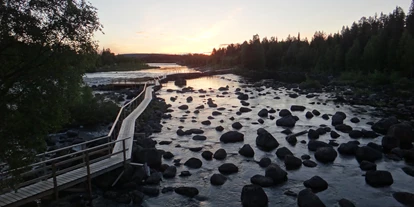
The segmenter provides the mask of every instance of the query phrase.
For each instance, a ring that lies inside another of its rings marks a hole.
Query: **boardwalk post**
[[[125,143],[125,139],[122,140],[123,148],[123,156],[124,162],[123,160],[124,164],[124,168],[126,168],[126,150]]]
[[[91,179],[90,168],[89,157],[89,153],[90,152],[86,151],[85,158],[86,162],[87,176],[88,193],[89,193],[90,206],[93,206],[92,201],[92,192]]]
[[[111,153],[111,144],[109,143],[113,140],[111,140],[111,136],[108,136],[108,155],[112,154]]]
[[[53,178],[54,192],[55,200],[59,199],[58,198],[58,192],[57,183],[56,168],[55,163],[52,163],[52,174]]]

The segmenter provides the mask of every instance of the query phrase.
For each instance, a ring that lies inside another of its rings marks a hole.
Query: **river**
[[[305,112],[291,112],[300,118],[295,127],[291,129],[294,133],[307,129],[316,129],[321,125],[326,125],[332,128],[330,120],[325,120],[318,116],[308,120],[305,116],[306,112],[315,109],[324,114],[333,114],[338,111],[344,112],[347,116],[344,122],[356,129],[371,129],[367,122],[379,120],[375,108],[366,106],[358,106],[340,105],[333,103],[331,95],[327,93],[319,93],[315,98],[307,98],[302,95],[297,98],[290,98],[287,94],[293,92],[284,88],[276,90],[263,87],[264,91],[258,92],[253,86],[244,84],[241,77],[234,75],[221,75],[218,76],[187,80],[187,86],[192,86],[195,90],[202,89],[207,90],[207,97],[199,97],[200,93],[185,93],[167,92],[167,89],[180,90],[171,82],[166,83],[158,93],[158,97],[164,98],[168,104],[172,104],[172,119],[164,119],[162,132],[150,136],[158,142],[163,141],[172,141],[171,145],[157,145],[158,149],[169,151],[175,155],[174,159],[182,159],[181,164],[191,157],[199,158],[204,163],[200,169],[190,169],[182,165],[177,168],[177,176],[172,179],[164,179],[161,183],[160,188],[171,186],[189,186],[196,187],[204,199],[190,199],[174,193],[161,194],[156,197],[146,197],[143,206],[203,206],[207,207],[224,206],[241,206],[240,198],[242,187],[250,183],[250,178],[257,174],[264,175],[265,169],[254,162],[264,157],[268,157],[285,169],[283,160],[278,159],[274,150],[270,152],[264,152],[257,148],[255,141],[257,136],[256,132],[258,128],[264,128],[272,134],[281,145],[277,148],[286,147],[291,150],[296,157],[307,154],[319,165],[313,169],[303,166],[297,170],[288,170],[288,181],[280,185],[264,189],[269,199],[269,206],[297,206],[297,198],[284,195],[285,191],[290,190],[297,193],[304,188],[303,182],[316,175],[320,176],[328,182],[329,188],[316,194],[327,206],[338,206],[338,200],[345,198],[351,200],[358,206],[374,207],[383,206],[402,206],[392,196],[393,192],[402,191],[413,192],[412,178],[405,174],[400,168],[406,166],[404,161],[397,162],[384,158],[376,163],[378,170],[386,170],[392,173],[394,184],[389,187],[381,188],[374,188],[366,184],[364,174],[355,158],[339,155],[332,164],[323,164],[315,160],[313,152],[309,151],[306,144],[299,143],[303,140],[309,141],[306,135],[298,136],[298,142],[294,147],[285,140],[286,135],[281,133],[285,128],[276,126],[275,122],[278,118],[278,112],[273,114],[277,119],[263,118],[264,124],[251,124],[260,118],[257,114],[262,109],[290,109],[291,105],[302,105],[306,107]],[[87,74],[85,80],[89,84],[120,77],[141,77],[148,75],[168,74],[174,72],[193,71],[185,67],[166,64],[160,69],[145,70],[128,72]],[[231,162],[238,166],[240,172],[228,176],[227,182],[221,186],[214,186],[210,184],[210,178],[214,173],[218,173],[218,165]],[[244,126],[238,131],[244,134],[245,139],[243,143],[224,144],[219,141],[220,136],[225,132],[233,130],[231,124],[237,121]],[[207,98],[212,98],[218,106],[226,108],[220,115],[211,120],[211,126],[202,125],[201,121],[207,120],[217,109],[206,106],[199,114],[192,113],[198,105],[206,105]],[[236,87],[248,91],[251,112],[236,116],[236,112],[241,106],[240,101],[235,94]],[[185,130],[193,128],[203,129],[208,140],[202,141],[194,141],[191,136],[178,136],[175,131],[182,125]],[[213,152],[223,147],[228,153],[227,159],[220,161],[215,159],[208,161],[201,157],[201,152],[207,150]],[[238,154],[238,150],[244,145],[249,143],[255,152],[254,158],[247,158]],[[95,201],[97,206],[131,206],[118,204],[100,198]],[[339,144],[352,140],[348,134],[337,132],[342,136],[335,140]],[[362,146],[370,142],[381,144],[381,137],[373,139],[358,139]],[[186,116],[185,111],[176,108],[183,104],[188,104],[190,113]],[[193,174],[189,177],[178,177],[179,172],[188,170]],[[217,88],[229,86],[229,94],[219,97],[223,93]],[[327,142],[332,139],[328,133],[320,136],[319,140]],[[197,152],[189,151],[189,147],[202,147],[203,151]],[[351,117],[359,117],[361,123],[350,123]],[[224,132],[216,132],[215,127],[220,125],[224,127]],[[164,164],[173,165],[173,160],[163,160]],[[193,100],[190,104],[185,101],[188,96],[192,96]],[[173,103],[169,98],[177,96],[177,100]],[[184,123],[180,121],[180,117],[186,117]],[[230,121],[230,117],[235,117],[234,121]],[[267,92],[265,96],[258,95]],[[281,99],[274,99],[277,95]],[[180,148],[174,147],[179,144]]]

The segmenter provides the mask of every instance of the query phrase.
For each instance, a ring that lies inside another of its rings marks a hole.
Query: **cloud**
[[[226,47],[231,44],[221,44],[218,46],[222,47]]]
[[[141,35],[145,34],[145,32],[143,31],[139,31],[137,32],[136,33],[136,34]]]

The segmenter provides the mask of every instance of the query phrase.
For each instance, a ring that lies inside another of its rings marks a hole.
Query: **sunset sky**
[[[104,34],[98,33],[94,36],[99,42],[100,48],[109,48],[116,53],[172,53],[176,54],[189,53],[200,53],[211,52],[214,47],[219,47],[223,44],[236,43],[241,43],[245,40],[251,39],[254,34],[259,34],[261,38],[275,36],[282,40],[290,34],[296,37],[299,31],[302,38],[306,37],[311,38],[316,31],[324,31],[328,34],[340,31],[343,25],[350,25],[364,16],[368,17],[383,12],[387,14],[393,11],[397,5],[403,8],[407,14],[411,0],[351,0],[343,1],[321,0],[292,0],[288,1],[276,0],[211,0],[207,1],[187,0],[160,0],[156,1],[132,0],[89,0],[90,3],[98,9],[98,15],[104,27]]]

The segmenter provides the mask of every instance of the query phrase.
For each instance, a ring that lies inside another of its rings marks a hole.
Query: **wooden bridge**
[[[126,165],[130,162],[132,150],[134,132],[135,128],[135,121],[146,108],[152,99],[153,85],[158,86],[161,79],[166,78],[165,77],[158,77],[152,81],[146,82],[141,93],[120,109],[115,121],[108,135],[103,137],[40,154],[36,157],[38,162],[30,165],[24,169],[16,169],[24,171],[21,175],[22,178],[29,177],[32,179],[26,179],[21,183],[11,189],[3,189],[0,196],[0,206],[19,206],[36,200],[49,195],[54,195],[57,200],[59,191],[63,190],[83,182],[87,181],[89,194],[91,194],[91,178],[98,176],[107,172]],[[12,170],[0,173],[4,177],[12,178],[11,174]],[[70,150],[79,146],[82,150],[74,152]]]

